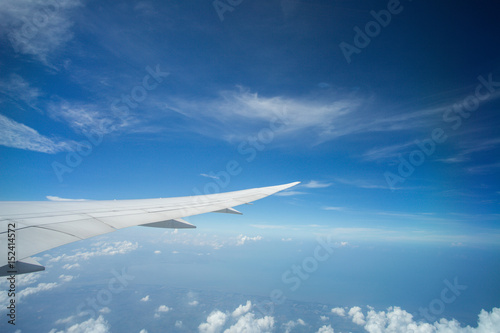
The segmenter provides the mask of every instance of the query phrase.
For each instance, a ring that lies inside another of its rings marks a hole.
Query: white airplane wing
[[[300,182],[289,183],[289,184],[206,195],[170,198],[129,200],[81,201],[53,202],[49,201],[0,202],[0,276],[15,274],[22,274],[41,270],[45,268],[30,257],[39,253],[69,243],[118,230],[124,228],[138,225],[163,228],[196,228],[180,218],[210,212],[242,214],[231,207],[251,202],[268,196],[296,185]]]

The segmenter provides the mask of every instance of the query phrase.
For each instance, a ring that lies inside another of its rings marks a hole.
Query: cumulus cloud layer
[[[384,311],[377,311],[369,306],[364,310],[360,307],[355,306],[351,308],[335,308],[330,312],[352,322],[368,333],[500,333],[500,308],[493,308],[491,312],[483,310],[479,314],[477,327],[463,326],[456,320],[448,320],[443,318],[433,323],[416,322],[411,314],[398,307],[390,307]],[[276,320],[273,316],[263,316],[254,310],[254,306],[250,300],[242,304],[232,311],[213,310],[198,327],[198,333],[242,333],[292,332],[300,329],[320,333],[335,333],[334,325],[327,322],[316,328],[301,319],[291,320],[284,322],[277,327]],[[50,333],[79,332],[91,332],[104,333],[112,331],[110,326],[101,315],[97,318],[92,318],[78,324],[74,324],[65,331],[51,330]],[[173,309],[165,305],[160,305],[155,312],[155,317],[159,318],[160,314],[169,312]],[[67,324],[75,320],[77,315],[55,321],[56,325],[62,325]],[[178,320],[174,323],[177,328],[183,327],[183,322]],[[328,321],[329,317],[321,316],[323,322]],[[106,308],[105,313],[109,313],[110,309]]]
[[[49,259],[49,263],[63,261],[70,261],[87,260],[93,257],[100,256],[110,256],[120,254],[125,254],[135,250],[139,247],[138,243],[134,243],[127,241],[118,241],[109,243],[105,242],[93,244],[94,245],[91,251],[77,251],[75,254],[71,255],[64,254],[60,256],[51,258]]]
[[[368,333],[471,333],[491,333],[500,332],[500,308],[493,308],[490,313],[482,309],[479,315],[477,327],[468,326],[464,327],[455,319],[449,320],[442,318],[434,323],[416,322],[411,314],[399,307],[390,307],[385,311],[376,311],[369,306],[366,314],[360,307],[354,306],[347,312],[348,316],[355,325],[362,326]],[[332,313],[342,316],[344,313],[342,308],[333,308]]]
[[[27,297],[51,290],[60,286],[65,283],[72,281],[75,277],[70,275],[65,275],[63,274],[58,277],[60,281],[54,282],[42,282],[35,285],[36,282],[42,277],[43,273],[31,273],[23,275],[16,275],[16,287],[18,291],[16,293],[16,298],[17,302],[22,302]],[[9,302],[8,291],[7,293],[9,281],[4,279],[0,284],[0,304],[6,304]],[[6,307],[1,307],[0,312],[6,311]]]
[[[233,246],[241,246],[249,243],[258,241],[262,240],[262,236],[249,236],[241,234],[235,237],[222,237],[219,235],[211,235],[203,233],[196,233],[198,234],[179,232],[177,228],[176,230],[172,231],[168,231],[169,237],[164,239],[163,243],[173,244],[177,244],[194,246],[205,247],[210,247],[216,250],[224,247]]]
[[[86,333],[90,332],[95,333],[106,333],[110,332],[110,327],[108,323],[104,319],[101,315],[97,319],[91,318],[83,322],[73,325],[66,330],[59,330],[53,329],[48,333]]]

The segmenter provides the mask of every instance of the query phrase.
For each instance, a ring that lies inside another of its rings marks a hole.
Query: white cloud
[[[55,323],[56,325],[63,324],[67,324],[73,321],[78,317],[73,315],[66,318],[60,319],[58,319]]]
[[[13,99],[19,101],[21,101],[25,103],[29,106],[37,110],[39,110],[36,106],[38,99],[42,94],[38,88],[33,88],[24,78],[17,74],[11,74],[7,81],[0,81],[0,91],[2,91]]]
[[[40,283],[35,287],[29,287],[21,291],[17,294],[18,298],[18,300],[21,300],[30,295],[36,294],[40,292],[50,290],[55,288],[59,286],[59,284],[54,282],[50,283]]]
[[[354,323],[358,325],[364,325],[365,323],[365,318],[360,307],[355,306],[350,309],[348,313],[349,317],[351,317],[351,318],[353,322]]]
[[[34,56],[44,63],[47,63],[47,57],[64,44],[73,38],[71,29],[73,25],[72,14],[75,8],[81,6],[80,1],[74,0],[61,0],[48,2],[41,0],[17,0],[3,3],[0,7],[0,25],[2,28],[2,34],[6,35],[15,51]],[[36,26],[33,22],[37,22]]]
[[[242,332],[249,333],[271,332],[274,328],[274,317],[267,316],[260,318],[256,318],[255,314],[250,311],[252,307],[252,303],[248,300],[245,305],[239,305],[230,315],[219,310],[213,310],[207,318],[206,322],[200,324],[198,328],[200,333],[218,333],[222,332],[227,333],[238,333]],[[300,319],[295,322],[297,324],[306,324]],[[224,330],[224,326],[230,326]]]
[[[102,308],[98,311],[101,313],[105,314],[109,314],[111,311],[112,310],[108,307],[103,307],[105,308]]]
[[[214,310],[207,318],[206,322],[199,325],[198,329],[200,333],[216,333],[220,332],[225,323],[227,318],[226,314],[218,310]]]
[[[147,296],[146,296],[140,299],[142,300],[139,301],[144,302],[145,302],[149,301],[150,297],[148,294]]]
[[[260,229],[285,229],[288,227],[281,225],[265,225],[257,224],[259,225],[253,224],[249,226]]]
[[[342,211],[346,209],[343,207],[339,207],[327,206],[322,208],[324,209],[322,210],[335,211]]]
[[[301,133],[316,141],[322,141],[336,135],[340,128],[341,119],[355,111],[362,103],[361,99],[343,96],[312,96],[308,98],[294,98],[282,96],[263,97],[239,86],[239,90],[223,91],[219,93],[219,97],[208,101],[194,101],[182,100],[172,101],[176,109],[193,120],[203,122],[204,126],[197,124],[192,128],[212,137],[215,133],[229,141],[242,141],[264,129],[268,129],[269,136],[273,138],[295,137]],[[229,122],[233,126],[226,126]]]
[[[332,307],[331,312],[339,316],[344,317],[345,315],[345,309],[340,307],[335,307],[337,308],[333,308]]]
[[[155,249],[154,254],[161,254],[161,251],[160,250],[156,250]]]
[[[292,320],[287,322],[282,325],[283,326],[285,330],[284,332],[286,333],[290,333],[293,328],[299,325],[301,326],[305,326],[307,324],[300,318],[295,321]]]
[[[182,328],[183,326],[183,322],[179,320],[178,319],[175,323],[175,327],[178,328]]]
[[[480,174],[497,173],[498,169],[500,169],[500,162],[496,162],[498,163],[493,163],[478,165],[471,167],[467,168],[467,172],[474,174]]]
[[[206,174],[204,173],[203,173],[199,175],[207,178],[209,178],[219,180],[220,178],[218,176]]]
[[[320,316],[321,321],[325,321],[329,320],[329,317],[325,316],[321,315],[323,316]]]
[[[456,319],[450,320],[442,318],[433,323],[417,322],[414,320],[412,315],[399,307],[390,307],[385,311],[376,312],[373,308],[369,307],[365,317],[360,307],[354,307],[349,310],[349,315],[354,323],[364,328],[368,333],[405,333],[409,332],[420,333],[487,333],[500,332],[500,308],[493,308],[491,312],[481,310],[478,319],[477,327],[469,327],[471,326],[462,327]]]
[[[217,250],[226,246],[240,246],[249,242],[253,242],[261,240],[262,236],[257,236],[251,237],[243,235],[239,235],[235,237],[221,237],[221,235],[215,234],[185,232],[183,231],[179,232],[180,228],[173,231],[167,231],[164,233],[170,235],[164,239],[163,242],[169,244],[179,244],[192,246],[200,246],[202,247],[207,246]],[[172,251],[176,254],[180,252],[177,251]]]
[[[248,312],[252,307],[252,305],[250,301],[248,300],[246,304],[247,305],[239,305],[238,308],[235,309],[232,314],[232,317],[238,317]]]
[[[97,319],[91,318],[81,323],[73,325],[66,330],[59,331],[53,328],[49,333],[90,333],[88,332],[97,333],[106,333],[110,332],[110,327],[108,323],[104,319],[101,315]]]
[[[387,184],[383,183],[375,183],[368,181],[360,179],[351,180],[338,178],[337,177],[336,182],[346,185],[352,186],[365,189],[391,189]],[[396,189],[400,189],[398,188],[393,188]]]
[[[165,305],[160,305],[157,309],[156,311],[159,312],[168,312],[172,309],[167,306]]]
[[[269,332],[273,330],[274,326],[274,317],[266,316],[262,318],[256,319],[254,313],[247,313],[247,314],[239,318],[237,322],[233,325],[224,331],[224,333],[241,333],[239,332],[254,333]]]
[[[47,199],[51,201],[61,202],[72,201],[88,201],[85,199],[72,199],[62,198],[55,196],[46,196]]]
[[[61,282],[57,283],[58,282],[44,283],[46,282],[39,283],[35,286],[28,287],[24,289],[20,289],[20,287],[33,284],[45,273],[38,272],[24,275],[20,275],[16,276],[16,285],[19,291],[16,294],[17,301],[20,302],[24,300],[24,298],[33,295],[50,290],[54,289],[67,282],[71,281],[75,277],[67,275],[59,275]],[[0,304],[7,302],[8,298],[7,290],[0,290]],[[0,308],[0,312],[5,311],[6,308]],[[6,283],[3,280],[0,287]]]
[[[309,181],[311,182],[302,185],[303,187],[310,188],[324,188],[328,187],[332,185],[332,183],[326,183],[314,180]]]
[[[291,138],[296,139],[302,135],[315,144],[343,136],[371,132],[390,132],[426,129],[436,121],[436,115],[440,115],[465,96],[458,96],[451,104],[449,97],[445,103],[437,101],[438,106],[420,109],[388,112],[375,103],[374,98],[369,96],[364,97],[350,93],[333,93],[330,89],[319,94],[299,97],[277,96],[264,96],[251,92],[247,89],[240,87],[238,89],[220,92],[218,97],[211,100],[174,100],[168,105],[175,105],[168,108],[190,118],[191,130],[200,132],[205,135],[221,137],[231,142],[245,142],[248,138],[266,132],[271,141]],[[400,144],[395,146],[376,148],[366,153],[364,158],[368,160],[376,160],[389,157],[404,147]],[[499,98],[500,94],[496,94],[489,100]],[[411,144],[406,142],[403,146],[407,147]]]
[[[81,266],[77,263],[73,264],[66,264],[61,268],[68,270],[75,268],[79,268]]]
[[[257,241],[262,240],[262,237],[260,236],[251,237],[240,234],[237,239],[237,241],[236,245],[240,246],[245,244],[245,242],[252,241]]]
[[[398,154],[402,152],[409,147],[416,146],[414,141],[410,141],[402,144],[390,145],[391,146],[373,148],[363,154],[363,159],[367,161],[377,161],[397,158]]]
[[[74,277],[75,276],[65,275],[60,275],[59,278],[64,282],[70,282]]]
[[[188,305],[191,306],[197,306],[199,303],[197,299],[197,294],[194,292],[190,291],[187,293]]]
[[[149,332],[145,329],[140,329],[142,330],[138,333],[147,333]]]
[[[134,243],[127,241],[120,241],[116,242],[108,243],[105,242],[96,244],[92,251],[79,251],[72,255],[63,254],[62,256],[54,257],[48,260],[49,263],[63,261],[69,261],[88,260],[93,257],[100,256],[108,256],[120,254],[125,254],[135,250],[139,247],[138,243]]]
[[[118,114],[111,113],[108,109],[101,106],[64,102],[52,103],[48,108],[48,113],[51,118],[57,121],[64,123],[69,126],[77,133],[99,135],[103,136],[112,132],[129,127],[133,124],[137,124],[139,120],[132,117],[131,115],[122,113]]]
[[[330,326],[332,325],[325,325],[321,327],[320,327],[317,332],[318,333],[334,333],[334,329]]]
[[[170,311],[173,310],[169,307],[165,305],[160,305],[156,310],[154,316],[154,318],[159,318],[161,314],[161,313],[165,313]]]
[[[459,155],[461,156],[448,157],[450,158],[436,159],[436,161],[437,161],[449,164],[454,163],[461,163],[469,160],[469,158],[464,156]]]
[[[32,273],[17,275],[16,278],[16,286],[17,288],[26,286],[34,283],[37,282],[44,273],[40,272],[34,272],[36,273]],[[6,287],[9,285],[9,281],[5,279],[1,279],[0,282],[0,289],[5,289],[2,287]]]
[[[214,249],[219,249],[227,245],[235,245],[236,241],[234,240],[223,239],[218,235],[210,235],[203,233],[193,233],[179,232],[179,229],[175,229],[174,231],[167,231],[169,237],[163,240],[164,243],[173,244],[178,244],[194,246],[199,246],[203,247],[206,246],[210,247]]]
[[[66,141],[54,138],[49,138],[39,133],[35,130],[23,124],[19,123],[0,114],[0,145],[20,149],[34,151],[44,153],[53,154],[66,151],[72,151],[77,145],[77,143],[72,141]]]

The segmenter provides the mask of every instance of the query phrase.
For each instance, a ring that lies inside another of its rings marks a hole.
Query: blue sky
[[[308,257],[317,244],[317,235],[331,235],[342,251],[338,259],[330,259],[289,299],[336,307],[374,306],[377,312],[396,305],[413,313],[439,295],[444,280],[463,279],[472,291],[439,314],[476,327],[479,310],[492,311],[500,291],[493,281],[500,273],[494,264],[499,254],[499,134],[500,78],[497,17],[494,4],[473,1],[426,3],[419,1],[194,1],[30,1],[4,1],[0,10],[0,175],[0,200],[125,199],[179,196],[219,192],[301,181],[298,187],[242,208],[243,216],[210,214],[188,218],[199,228],[178,234],[155,234],[156,244],[148,240],[152,231],[135,228],[103,239],[111,245],[124,240],[138,247],[111,257],[139,256],[142,250],[171,253],[177,246],[191,254],[187,272],[177,267],[179,279],[170,275],[178,288],[199,288],[206,297],[206,313],[200,324],[217,308],[224,314],[247,302],[218,304],[211,293],[215,286],[188,272],[200,269],[206,277],[213,276],[218,291],[265,297],[289,266]],[[305,330],[368,331],[353,309],[348,323],[322,321],[300,324],[290,305],[271,326],[279,332],[289,320],[295,331]],[[118,330],[114,315],[129,308],[109,307],[111,313],[89,323]],[[30,283],[49,283],[67,270],[60,265],[52,268],[61,274],[42,273]],[[193,256],[206,247],[211,248],[213,263],[223,274]],[[409,279],[421,283],[420,289],[402,288],[387,294],[387,287]],[[61,281],[67,285],[93,279],[86,269]],[[241,276],[230,279],[233,266],[244,272],[263,272],[252,279]],[[326,288],[336,270],[352,272],[339,278],[338,287]],[[426,267],[410,275],[397,268]],[[359,289],[348,285],[353,276],[360,277]],[[96,240],[88,240],[66,250],[90,246]],[[168,274],[148,260],[147,269]],[[45,327],[52,330],[55,320],[70,316],[62,313]],[[239,258],[228,249],[247,249]],[[64,298],[63,288],[49,290]],[[153,294],[158,279],[145,292]],[[464,265],[478,267],[473,275]],[[84,322],[75,317],[67,325]],[[261,331],[271,330],[263,320]],[[388,270],[395,281],[385,280]],[[215,311],[213,319],[224,317]],[[372,271],[369,264],[380,262]]]

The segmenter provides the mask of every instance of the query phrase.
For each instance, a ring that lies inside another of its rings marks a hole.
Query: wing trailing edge
[[[179,219],[172,219],[170,220],[151,223],[149,223],[141,225],[141,226],[158,228],[168,228],[177,229],[192,228],[196,228],[196,226],[182,219],[178,218]]]

